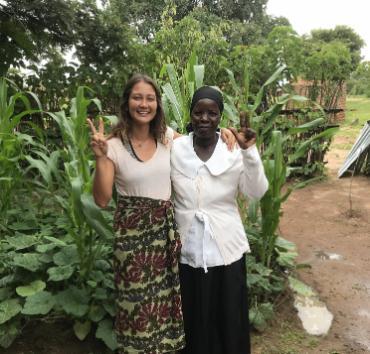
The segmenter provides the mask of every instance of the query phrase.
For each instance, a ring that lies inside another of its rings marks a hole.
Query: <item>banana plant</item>
[[[179,78],[173,64],[164,64],[161,70],[159,77],[163,79],[165,75],[168,77],[169,82],[167,82],[162,85],[163,97],[163,105],[167,122],[174,129],[182,133],[186,133],[186,127],[190,120],[190,114],[189,109],[192,97],[195,90],[203,86],[203,82],[205,69],[204,65],[198,65],[198,59],[195,52],[193,52],[189,59],[185,68],[182,72]]]

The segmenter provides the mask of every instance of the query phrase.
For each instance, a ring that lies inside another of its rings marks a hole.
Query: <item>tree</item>
[[[75,14],[74,10],[76,2],[72,0],[35,0],[31,1],[27,0],[8,0],[0,2],[0,57],[2,58],[0,64],[0,75],[4,75],[11,65],[21,67],[25,65],[25,59],[37,60],[38,56],[49,49],[53,46],[58,45],[62,47],[66,47],[71,45],[73,41],[73,26],[75,18]]]
[[[197,9],[202,9],[220,18],[228,20],[237,20],[246,23],[261,21],[265,16],[265,9],[268,0],[242,0],[238,1],[220,0],[160,0],[154,1],[149,4],[147,0],[110,0],[111,5],[117,9],[117,13],[127,22],[133,25],[137,30],[138,35],[147,41],[152,40],[155,34],[161,27],[161,18],[164,11],[172,6],[175,10],[173,17],[174,21],[180,21]]]
[[[352,59],[350,51],[346,45],[338,41],[328,42],[330,43],[310,41],[306,43],[305,54],[305,61],[303,69],[303,77],[307,80],[311,81],[309,96],[313,101],[318,101],[324,107],[328,109],[335,108],[338,99],[342,93],[345,81],[349,78],[352,71]]]
[[[288,67],[291,77],[286,77],[290,81],[296,79],[301,73],[303,62],[303,39],[289,26],[277,26],[268,34],[266,46],[266,58],[270,64],[270,72],[272,72],[279,66],[284,65]]]
[[[365,95],[370,98],[370,61],[365,61],[360,63],[355,72],[352,73],[350,78],[347,83],[347,88],[349,93],[356,95]]]
[[[313,41],[321,41],[325,43],[328,43],[336,41],[340,42],[346,46],[349,50],[351,55],[352,70],[355,70],[361,60],[361,49],[365,44],[362,38],[356,33],[350,27],[341,25],[342,26],[337,26],[333,29],[319,29],[311,31],[311,37]]]
[[[229,24],[216,16],[212,15],[215,19],[209,27],[207,21],[200,21],[196,18],[209,15],[205,9],[195,9],[193,13],[187,16],[174,24],[169,21],[167,26],[163,26],[156,34],[151,44],[154,49],[158,70],[164,62],[171,63],[181,70],[184,68],[192,52],[196,52],[198,57],[199,63],[206,65],[208,68],[205,75],[205,82],[209,84],[216,84],[221,85],[222,81],[221,76],[227,77],[224,68],[227,63],[227,58],[229,50],[229,45],[224,37]]]
[[[236,19],[243,22],[258,22],[264,17],[265,13],[266,5],[268,0],[242,0],[238,1],[220,0],[203,0],[202,4],[209,12],[213,13],[218,16],[225,19]]]
[[[133,28],[127,23],[114,2],[103,8],[97,8],[95,1],[86,1],[79,4],[76,16],[77,18],[75,30],[75,46],[76,50],[75,55],[80,63],[73,81],[77,86],[86,84],[94,90],[99,98],[103,101],[103,105],[116,113],[119,99],[121,95],[124,83],[132,73],[139,71],[147,71],[147,49],[135,34]]]

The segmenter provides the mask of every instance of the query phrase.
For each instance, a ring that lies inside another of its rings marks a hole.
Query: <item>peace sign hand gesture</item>
[[[251,130],[249,120],[246,113],[247,112],[241,112],[240,115],[240,128],[239,132],[234,128],[230,127],[229,129],[231,130],[235,137],[239,145],[242,149],[246,149],[255,144],[256,140],[256,133],[252,128]]]
[[[89,124],[91,132],[91,141],[90,145],[94,153],[96,158],[101,157],[105,157],[107,156],[108,146],[106,137],[104,135],[104,124],[102,118],[99,118],[99,122],[98,129],[97,131],[91,119],[87,118],[87,123]]]

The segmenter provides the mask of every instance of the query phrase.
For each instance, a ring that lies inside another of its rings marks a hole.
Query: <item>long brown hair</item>
[[[152,86],[155,92],[157,104],[157,108],[156,115],[150,123],[150,132],[154,138],[162,144],[166,144],[166,138],[165,136],[167,127],[166,126],[164,112],[162,103],[160,90],[154,80],[148,76],[143,74],[134,74],[129,80],[124,88],[121,101],[119,122],[117,124],[112,130],[111,136],[119,137],[120,135],[124,138],[127,139],[132,129],[133,121],[129,113],[129,98],[133,88],[138,82],[144,82]]]

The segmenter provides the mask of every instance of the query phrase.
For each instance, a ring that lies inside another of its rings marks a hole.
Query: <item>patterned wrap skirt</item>
[[[114,262],[115,282],[117,290],[117,313],[115,325],[118,343],[119,353],[164,353],[179,350],[185,346],[179,278],[178,264],[181,248],[180,236],[175,228],[174,211],[171,201],[158,200],[142,197],[127,197],[119,196],[114,221],[114,227],[116,235],[114,249]]]

